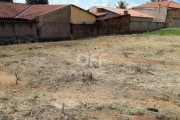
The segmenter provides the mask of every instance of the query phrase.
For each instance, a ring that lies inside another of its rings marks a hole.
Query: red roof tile
[[[146,14],[139,12],[138,12],[134,10],[131,9],[127,10],[129,12],[127,13],[134,17],[138,17],[149,18],[154,18],[154,17],[147,14]]]
[[[163,1],[161,2],[153,2],[145,4],[143,4],[139,6],[133,7],[134,8],[144,8],[151,7],[149,8],[154,7],[158,7],[159,4],[161,7],[177,8],[180,8],[180,4],[177,3],[172,1]]]
[[[40,15],[51,11],[55,10],[64,6],[66,5],[34,5],[32,6],[24,12],[18,16],[18,18],[27,19],[31,20],[34,19]]]
[[[18,18],[31,20],[42,14],[49,12],[62,7],[66,5],[34,5],[24,4],[14,3],[4,2],[0,2],[0,18]]]
[[[154,17],[143,13],[141,13],[131,9],[127,9],[128,13],[129,14],[134,17],[141,17],[148,18],[152,18]],[[125,9],[113,8],[108,7],[104,7],[103,9],[113,12],[117,14],[122,15],[124,14]]]
[[[169,5],[169,8],[180,8],[180,4],[177,3],[172,1]]]
[[[6,2],[0,2],[0,18],[13,18],[19,14],[23,11],[27,9],[27,8],[31,6],[27,4],[12,3]]]

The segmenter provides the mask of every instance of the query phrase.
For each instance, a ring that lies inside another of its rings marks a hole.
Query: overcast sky
[[[95,5],[100,6],[106,6],[110,5],[111,7],[115,7],[115,4],[119,1],[121,0],[49,0],[49,4],[74,4],[85,9],[89,9],[88,8]],[[124,0],[130,5],[127,7],[131,8],[132,7],[146,3],[149,0]],[[25,0],[14,0],[14,2],[19,3],[25,3]],[[180,0],[174,0],[177,2]]]

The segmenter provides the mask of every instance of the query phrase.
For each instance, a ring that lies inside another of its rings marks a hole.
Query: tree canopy
[[[150,0],[150,2],[158,2],[165,1],[169,1],[167,0]]]
[[[13,2],[13,0],[0,0],[0,1],[9,2]]]
[[[26,3],[29,4],[48,4],[49,3],[48,0],[26,0]]]
[[[126,9],[128,7],[128,3],[124,1],[119,1],[117,4],[116,8]]]

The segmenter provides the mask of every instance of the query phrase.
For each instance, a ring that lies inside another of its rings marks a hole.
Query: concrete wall
[[[37,41],[37,34],[36,23],[34,22],[20,21],[10,20],[8,21],[0,21],[0,44],[13,43],[19,42],[32,41]]]
[[[167,19],[166,20],[166,24],[165,22],[166,26],[167,27],[180,27],[180,9],[169,9],[168,12]]]
[[[54,11],[52,11],[46,14],[42,15],[38,18],[38,31],[39,39],[63,39],[70,38],[70,24],[71,6],[69,5],[70,6],[66,6],[61,8]]]
[[[167,12],[167,8],[163,8],[159,9],[156,8],[152,9],[132,9],[137,11],[143,13],[153,16],[154,16],[153,22],[165,22],[166,20]]]
[[[164,22],[148,22],[142,21],[144,22],[140,21],[131,21],[130,24],[130,32],[140,32],[151,31],[160,29],[164,28]]]
[[[93,24],[96,20],[96,16],[84,10],[82,10],[82,9],[72,5],[71,8],[71,23],[74,24],[83,24],[85,22],[87,24]]]
[[[73,38],[87,37],[90,36],[101,35],[118,34],[126,33],[130,30],[129,29],[130,16],[128,15],[124,16],[120,16],[115,18],[108,19],[95,24],[90,25],[86,24],[87,25],[79,24],[80,25],[76,24],[72,24],[71,27],[71,31]]]

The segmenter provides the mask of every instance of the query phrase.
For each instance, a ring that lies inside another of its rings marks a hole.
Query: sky
[[[78,6],[87,10],[88,9],[92,6],[106,6],[115,7],[118,1],[121,1],[119,0],[49,0],[49,4],[73,4]],[[129,8],[139,5],[144,4],[149,0],[123,0],[126,1],[128,4],[128,8]],[[25,0],[14,0],[14,2],[19,3],[25,3]],[[180,0],[173,0],[176,2],[180,1]]]

